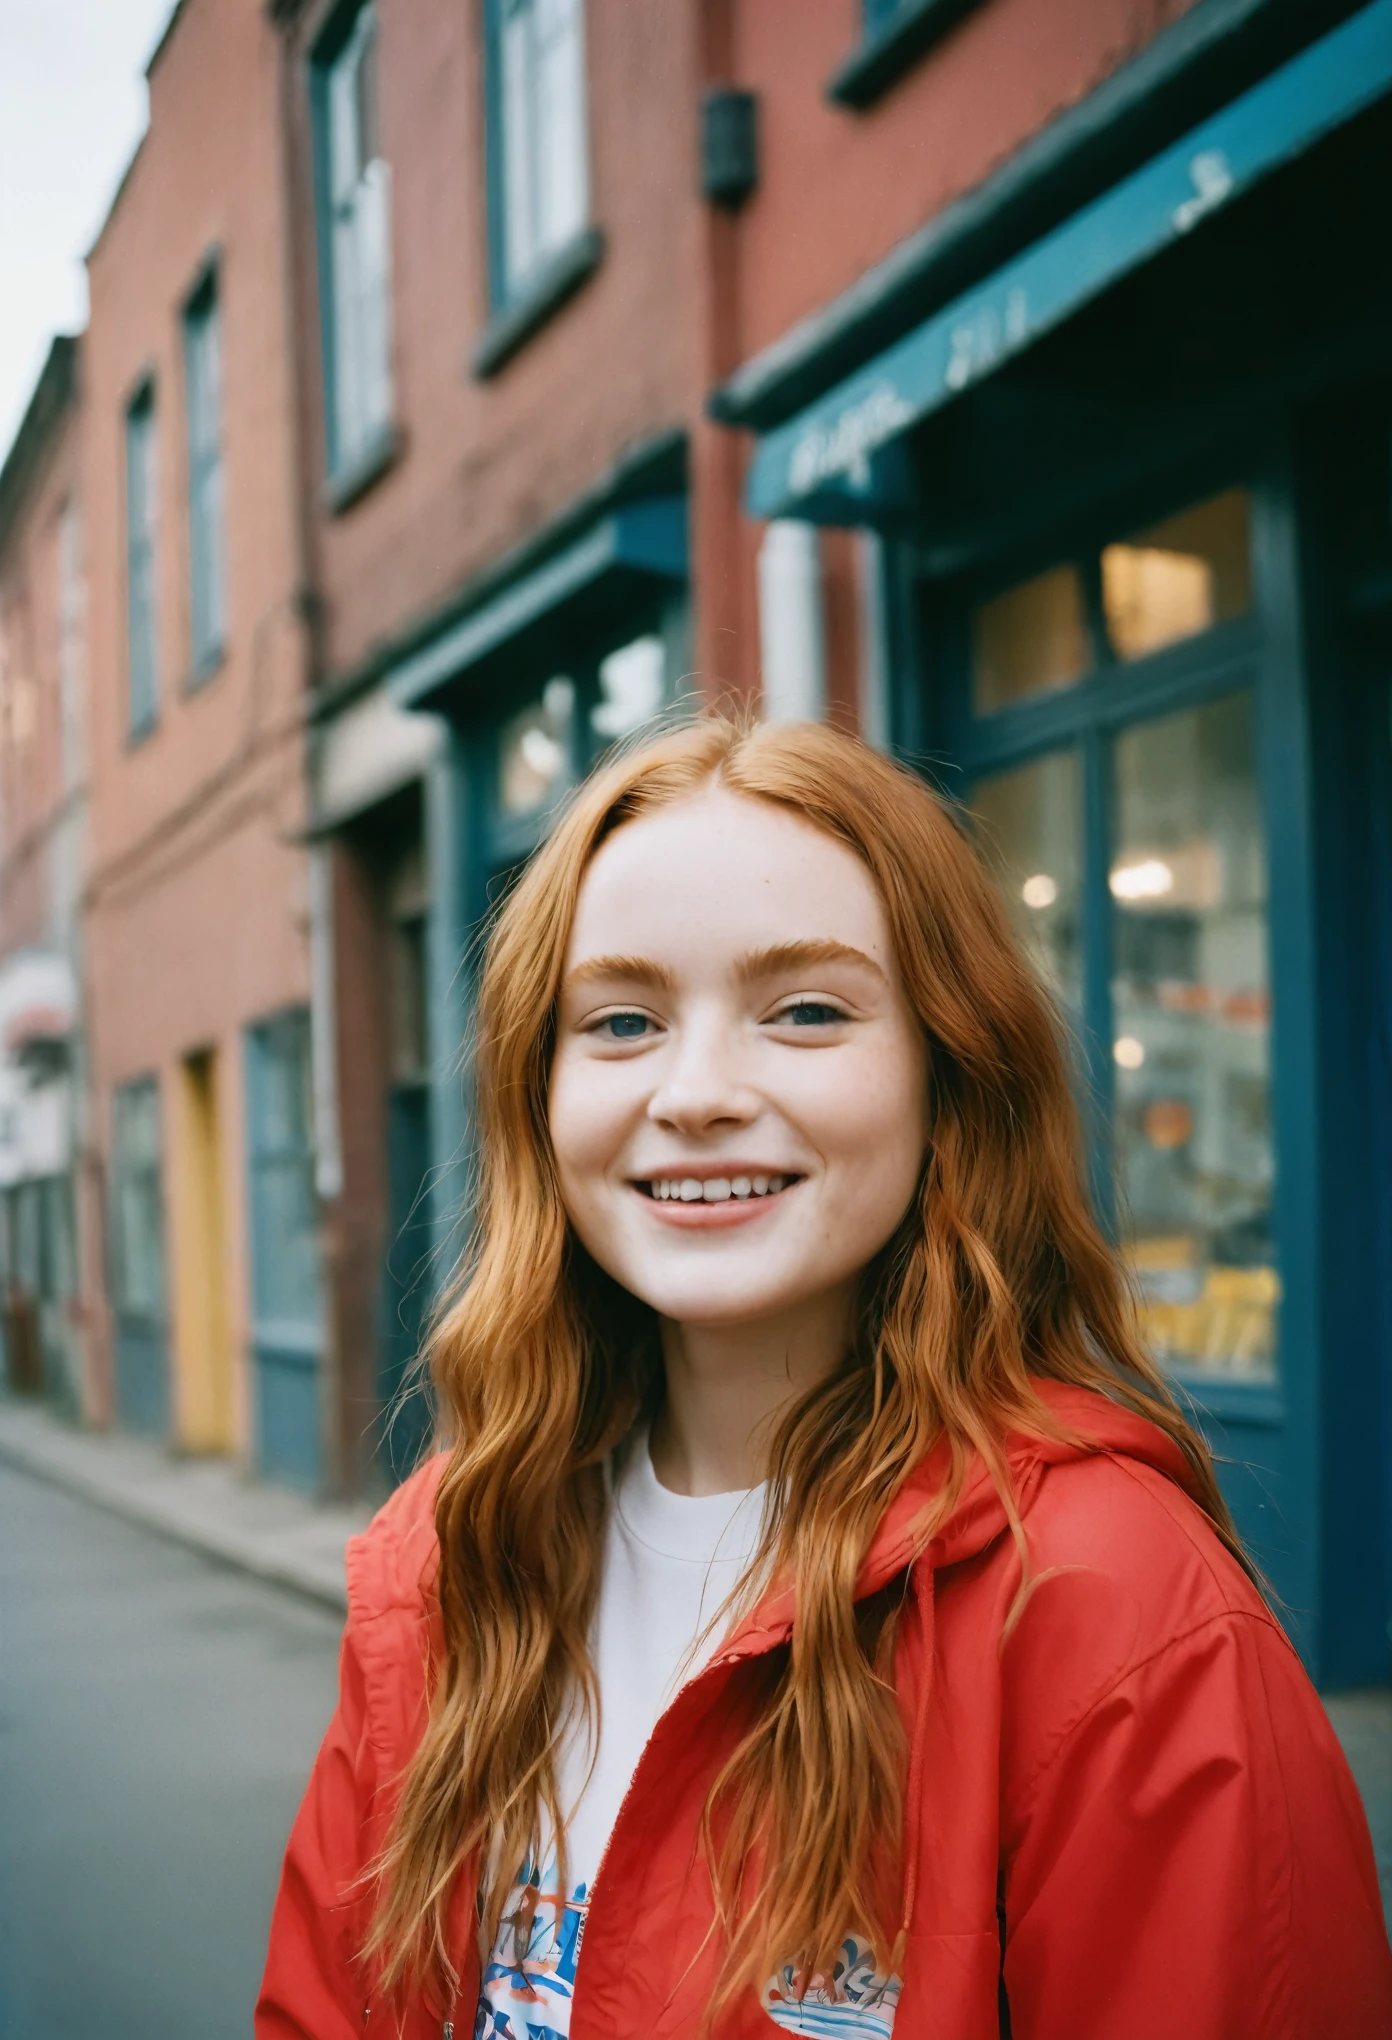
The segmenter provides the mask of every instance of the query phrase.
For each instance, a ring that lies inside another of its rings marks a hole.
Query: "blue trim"
[[[495,596],[386,674],[392,697],[403,707],[422,707],[529,626],[561,608],[614,572],[625,570],[657,580],[684,581],[687,576],[686,498],[671,496],[625,506],[601,520],[586,535]]]
[[[809,516],[815,500],[826,521],[861,521],[873,494],[872,455],[1039,339],[1123,276],[1164,249],[1392,88],[1392,0],[1377,0],[998,271],[986,284],[959,299],[761,442],[750,471],[746,501],[754,517]]]

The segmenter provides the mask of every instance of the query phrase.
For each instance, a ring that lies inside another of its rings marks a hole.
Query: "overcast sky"
[[[172,10],[172,0],[0,0],[0,460],[8,450],[54,333],[79,331],[86,319],[86,283],[82,257],[95,238],[119,179],[145,127],[147,112],[144,66]]]

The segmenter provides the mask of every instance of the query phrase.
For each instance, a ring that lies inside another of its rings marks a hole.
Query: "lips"
[[[692,1204],[713,1204],[761,1199],[776,1195],[799,1178],[787,1172],[743,1171],[736,1173],[712,1176],[674,1175],[640,1179],[634,1186],[656,1201]]]

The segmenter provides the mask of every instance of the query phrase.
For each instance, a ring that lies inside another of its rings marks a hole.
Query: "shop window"
[[[224,504],[224,476],[222,456],[222,386],[221,319],[215,272],[207,277],[188,306],[184,319],[184,352],[187,425],[191,643],[193,674],[203,676],[216,665],[223,650],[226,622]]]
[[[1273,1369],[1278,1286],[1272,1232],[1273,1148],[1270,1121],[1270,1012],[1266,928],[1266,862],[1258,798],[1253,700],[1243,693],[1127,730],[1115,745],[1115,844],[1109,878],[1114,913],[1113,1042],[1122,1238],[1135,1269],[1148,1341],[1157,1357],[1182,1368],[1267,1378]]]
[[[328,465],[332,477],[354,477],[382,462],[389,454],[393,399],[391,369],[389,170],[380,148],[377,112],[377,12],[371,3],[358,8],[345,35],[321,53],[315,65],[315,100],[321,198],[320,234]]]
[[[549,265],[586,227],[589,204],[587,155],[583,0],[492,0],[491,126],[496,143],[492,152],[494,247],[494,299],[509,304],[533,287]]]
[[[625,736],[658,714],[666,698],[666,658],[663,640],[655,634],[645,634],[601,659],[598,668],[599,700],[591,710],[590,721],[594,734],[607,741]]]
[[[126,1083],[115,1092],[113,1123],[113,1270],[117,1310],[145,1319],[162,1320],[165,1310],[164,1235],[159,1100],[156,1078],[148,1076]]]
[[[1014,584],[974,606],[970,621],[974,710],[990,715],[1029,699],[1074,685],[1098,670],[1108,671],[1247,615],[1252,603],[1248,493],[1234,488],[1137,533]]]
[[[1075,748],[1053,752],[982,783],[973,800],[984,850],[993,865],[1010,918],[1045,983],[1065,1013],[1076,1021],[1081,1015],[1082,985],[1081,912],[1082,847],[1079,760]]]
[[[156,515],[156,452],[154,389],[148,381],[127,408],[125,425],[127,540],[126,561],[128,684],[128,732],[133,740],[153,729],[157,714],[156,590],[155,583]]]
[[[1275,1380],[1282,1285],[1276,1239],[1266,836],[1258,772],[1256,640],[1210,635],[1252,612],[1248,497],[1236,488],[1003,590],[970,610],[954,749],[966,767],[982,845],[1028,954],[1071,1028],[1099,1199],[1132,1270],[1144,1335],[1155,1357],[1182,1374],[1261,1384]]]
[[[988,713],[1030,696],[1075,683],[1092,665],[1082,576],[1076,566],[1063,565],[1015,586],[979,606],[972,619],[976,707]]]
[[[1251,589],[1248,499],[1245,492],[1234,489],[1102,551],[1101,560],[1102,601],[1109,643],[1117,659],[1135,659],[1247,613],[1251,605]]]
[[[499,742],[499,806],[504,817],[517,818],[540,815],[550,808],[574,778],[574,728],[577,692],[573,680],[558,675],[547,682],[540,699],[509,720],[501,730]]]

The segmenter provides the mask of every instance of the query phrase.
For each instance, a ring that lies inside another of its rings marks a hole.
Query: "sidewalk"
[[[372,1505],[322,1506],[286,1490],[249,1481],[223,1460],[171,1456],[161,1445],[124,1434],[81,1432],[58,1420],[44,1405],[0,1396],[0,1460],[42,1477],[98,1505],[243,1570],[342,1610],[346,1609],[344,1550],[348,1538],[367,1526]]]
[[[372,1506],[322,1507],[289,1492],[245,1479],[223,1461],[173,1457],[159,1445],[117,1433],[82,1433],[61,1422],[42,1405],[0,1397],[0,1460],[24,1469],[210,1556],[340,1609],[346,1608],[344,1545],[371,1518]],[[1369,1815],[1386,1910],[1392,1920],[1392,1693],[1381,1690],[1330,1697],[1325,1704],[1358,1780]]]

